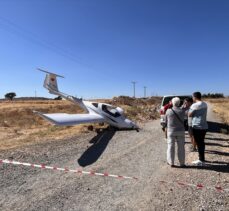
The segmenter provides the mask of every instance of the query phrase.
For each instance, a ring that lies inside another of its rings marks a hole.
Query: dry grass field
[[[17,147],[23,145],[28,145],[47,140],[59,140],[72,137],[79,133],[88,133],[88,125],[82,125],[67,127],[59,127],[51,124],[33,113],[34,110],[40,111],[46,113],[83,113],[82,109],[75,105],[67,101],[49,100],[19,100],[15,101],[0,101],[0,149],[4,150]],[[135,121],[139,124],[151,119],[156,119],[158,116],[157,107],[160,101],[160,98],[151,98],[146,100],[142,99],[136,99],[125,97],[118,97],[111,100],[103,100],[102,102],[113,104],[115,106],[119,106],[125,109],[127,117]],[[98,125],[94,125],[95,128],[101,127]]]
[[[52,138],[53,140],[60,139],[66,136],[69,137],[74,133],[86,130],[85,126],[65,127],[58,127],[51,124],[33,113],[33,110],[36,110],[47,113],[61,112],[72,113],[81,113],[82,111],[80,108],[66,101],[58,101],[52,100],[38,101],[25,100],[21,101],[4,101],[0,102],[0,149],[7,149],[12,148],[23,145],[37,142],[41,140],[41,138]]]
[[[214,107],[214,112],[218,114],[222,119],[225,123],[229,125],[229,98],[225,98],[221,99],[212,99],[208,100]]]

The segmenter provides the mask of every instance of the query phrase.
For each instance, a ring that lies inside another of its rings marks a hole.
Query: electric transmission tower
[[[133,96],[135,99],[136,95],[136,83],[138,82],[135,81],[130,82],[133,84]]]

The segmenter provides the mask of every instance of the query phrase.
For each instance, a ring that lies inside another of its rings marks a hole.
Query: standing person
[[[185,98],[184,101],[183,105],[181,107],[184,111],[185,112],[184,123],[185,130],[188,130],[188,112],[193,101],[191,103],[190,99],[193,100],[190,98]]]
[[[167,127],[167,134],[168,138],[167,141],[168,145],[167,152],[167,163],[172,167],[174,167],[175,153],[175,142],[177,142],[178,150],[178,159],[181,167],[185,167],[185,150],[184,146],[185,142],[185,138],[184,119],[184,112],[185,111],[180,108],[179,109],[180,103],[180,98],[176,97],[172,99],[173,108],[168,109],[165,116],[165,119]]]
[[[191,147],[191,151],[193,152],[197,151],[197,146],[195,142],[195,140],[193,134],[192,121],[192,117],[188,117],[190,116],[188,114],[191,107],[193,103],[193,99],[190,97],[191,98],[186,98],[184,101],[184,103],[182,107],[183,110],[184,108],[185,114],[185,121],[186,121],[188,122],[184,124],[187,124],[188,128],[188,132],[191,140],[192,145]]]
[[[192,119],[192,122],[193,134],[195,141],[197,145],[199,157],[199,160],[193,162],[193,164],[200,166],[203,166],[205,161],[205,136],[208,128],[207,119],[207,104],[201,100],[202,96],[200,92],[194,92],[193,95],[193,99],[194,103],[191,107],[189,111],[189,117],[193,118]]]
[[[170,102],[163,107],[163,108],[165,115],[166,113],[166,111],[170,108],[172,108],[173,104],[172,106],[172,101],[168,101]],[[167,127],[166,123],[165,123],[162,128],[163,131],[165,135],[165,139],[167,142]]]

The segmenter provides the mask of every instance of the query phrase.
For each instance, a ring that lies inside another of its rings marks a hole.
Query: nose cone
[[[129,128],[138,129],[139,127],[132,121],[128,119],[125,119],[125,123],[127,128]]]

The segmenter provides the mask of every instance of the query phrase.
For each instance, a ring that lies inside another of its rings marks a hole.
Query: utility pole
[[[136,83],[138,82],[135,81],[130,82],[133,84],[133,96],[135,99],[136,95]]]
[[[144,98],[146,98],[146,91],[147,87],[145,85],[144,87]]]
[[[37,96],[37,91],[35,89],[35,99]]]

